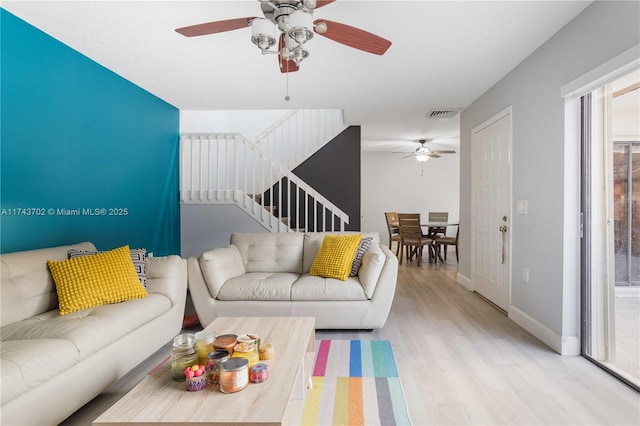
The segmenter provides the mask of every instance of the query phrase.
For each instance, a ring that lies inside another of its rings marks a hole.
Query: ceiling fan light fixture
[[[252,32],[251,41],[262,50],[262,54],[266,54],[267,50],[276,43],[275,32],[275,25],[270,21],[263,18],[256,18],[251,22]]]
[[[322,22],[322,21],[316,23],[314,28],[316,33],[321,34],[325,34],[327,31],[328,27],[326,22]]]
[[[430,158],[428,154],[427,153],[419,152],[415,154],[415,156],[418,161],[421,162],[425,162]]]
[[[302,2],[303,6],[307,8],[308,9],[315,9],[317,5],[317,1],[315,0],[303,0]]]
[[[309,56],[309,52],[301,47],[299,46],[292,51],[293,55],[293,59],[292,59],[295,63],[295,64],[299,66],[303,59],[305,59]]]
[[[313,37],[313,18],[311,14],[302,10],[296,10],[289,15],[288,24],[288,28],[287,35],[300,44],[304,44]]]
[[[302,45],[298,44],[294,39],[285,34],[285,46],[281,49],[279,53],[282,58],[286,60],[290,60],[295,62],[295,64],[299,66],[301,62],[309,56],[308,50],[304,49]]]
[[[310,53],[303,46],[318,33],[328,39],[362,51],[378,55],[383,55],[391,45],[390,41],[361,29],[334,21],[318,20],[314,23],[313,19],[314,9],[326,6],[336,0],[258,0],[264,18],[258,18],[254,16],[220,20],[178,28],[174,31],[186,37],[193,37],[226,32],[243,28],[249,25],[252,29],[251,40],[261,51],[262,55],[271,54],[277,54],[280,71],[286,73],[298,71],[300,62],[308,57]],[[277,48],[270,50],[277,42]]]

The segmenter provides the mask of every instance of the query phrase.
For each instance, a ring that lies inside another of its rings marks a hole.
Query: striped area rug
[[[312,377],[313,387],[308,394],[301,423],[303,425],[410,425],[407,409],[390,342],[385,340],[316,340],[316,353]]]

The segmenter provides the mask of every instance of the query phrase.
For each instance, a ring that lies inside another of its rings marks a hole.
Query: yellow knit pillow
[[[310,269],[310,275],[319,276],[327,278],[335,278],[344,281],[346,280],[351,270],[353,261],[360,242],[362,238],[362,234],[354,234],[350,235],[325,235],[322,245]]]
[[[113,250],[87,256],[61,261],[54,261],[50,260],[47,262],[55,283],[59,301],[59,314],[64,315],[76,311],[111,303],[116,303],[128,300],[146,297],[147,292],[139,280],[130,255],[129,247],[125,246]]]

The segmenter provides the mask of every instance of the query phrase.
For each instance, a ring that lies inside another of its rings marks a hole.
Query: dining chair
[[[447,212],[428,212],[428,222],[442,222],[446,223],[448,221],[448,217],[449,213]],[[446,226],[430,227],[428,231],[429,237],[434,239],[444,237],[446,236]]]
[[[389,249],[392,250],[392,244],[395,240],[396,244],[396,257],[399,254],[401,246],[401,238],[399,233],[398,220],[398,212],[385,212],[385,217],[387,225],[389,236]]]
[[[459,225],[455,237],[440,237],[435,240],[435,250],[437,254],[441,261],[447,261],[447,256],[448,246],[452,245],[455,246],[456,256],[456,261],[459,262],[458,257],[458,251],[459,229]],[[441,251],[444,246],[444,257],[443,259]]]
[[[433,239],[423,235],[420,223],[420,214],[416,214],[398,213],[398,221],[401,240],[400,261],[400,265],[405,255],[409,262],[416,254],[419,267],[423,253],[423,249],[426,245],[428,251],[429,261],[431,261]]]

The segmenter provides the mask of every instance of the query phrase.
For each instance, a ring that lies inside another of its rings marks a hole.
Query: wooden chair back
[[[448,221],[448,217],[449,213],[447,212],[428,212],[428,222],[442,222],[446,223]],[[446,236],[446,232],[447,226],[440,227],[429,227],[429,237],[435,238],[441,236]]]
[[[396,257],[399,253],[401,244],[401,238],[399,233],[398,216],[398,212],[385,212],[385,218],[387,226],[389,238],[389,249],[391,250],[393,241],[397,242],[396,253]]]
[[[387,225],[387,226],[390,231],[393,230],[397,233],[398,229],[398,213],[396,212],[385,212],[385,217]]]
[[[403,240],[405,244],[412,242],[419,244],[423,236],[422,231],[420,224],[420,214],[408,213],[398,214],[398,220],[400,235]]]
[[[415,254],[418,259],[418,265],[419,267],[422,255],[424,246],[428,246],[429,259],[431,260],[432,254],[431,245],[433,240],[422,234],[420,214],[416,213],[399,213],[398,218],[399,228],[402,245],[406,252],[407,260],[410,260]],[[401,249],[400,263],[402,263],[403,254]]]

